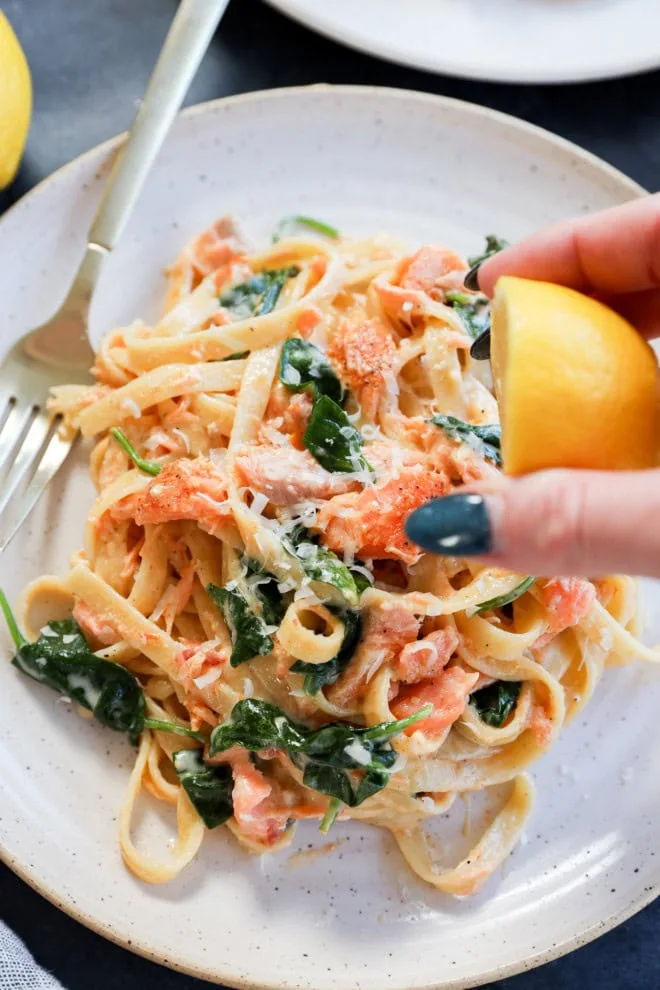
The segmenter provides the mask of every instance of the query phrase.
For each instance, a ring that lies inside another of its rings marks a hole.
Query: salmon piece
[[[402,688],[390,706],[391,711],[398,720],[413,714],[429,703],[433,705],[433,710],[430,715],[404,730],[407,736],[418,730],[431,738],[440,738],[462,714],[468,702],[468,698],[479,678],[479,674],[475,672],[470,673],[459,667],[452,667],[442,671],[439,676]]]
[[[151,621],[157,623],[164,619],[164,626],[168,634],[171,635],[174,623],[177,617],[184,609],[192,592],[193,584],[196,572],[194,563],[190,562],[183,567],[179,581],[175,584],[170,584],[165,591],[149,617]]]
[[[97,613],[83,601],[78,601],[73,610],[73,617],[81,628],[86,639],[95,647],[110,646],[118,642],[120,637],[114,625],[110,624],[104,616]]]
[[[321,311],[318,307],[311,305],[301,311],[297,319],[296,326],[299,332],[303,338],[308,338],[314,329],[323,318]]]
[[[235,462],[239,483],[259,492],[263,492],[275,506],[290,506],[309,499],[329,499],[338,494],[348,492],[360,487],[359,483],[345,474],[328,472],[316,461],[308,451],[289,447],[263,444],[247,447],[237,454]]]
[[[224,284],[231,275],[231,262],[242,254],[242,250],[233,219],[229,217],[222,217],[188,244],[167,272],[168,288],[165,306],[165,313],[170,312],[182,299],[191,294],[206,276],[223,269],[219,279]]]
[[[106,615],[98,613],[83,601],[79,599],[73,610],[73,616],[80,626],[86,639],[90,641],[93,648],[113,645],[122,640],[128,640],[134,638],[134,630],[130,628],[130,624],[123,623],[116,615],[111,619]],[[146,646],[158,639],[158,636],[150,632],[137,635],[137,641],[142,645]]]
[[[235,820],[247,838],[268,846],[273,845],[286,830],[291,811],[273,805],[273,787],[262,772],[253,765],[246,751],[242,750],[240,755],[231,760],[233,780],[232,800]]]
[[[336,367],[340,376],[349,388],[357,393],[364,415],[373,421],[376,417],[380,401],[387,393],[388,383],[394,380],[394,363],[396,346],[387,328],[376,319],[362,322],[344,323],[334,335],[327,349],[328,358]]]
[[[229,661],[229,652],[220,648],[216,640],[203,643],[187,642],[177,656],[176,661],[182,685],[191,697],[185,701],[187,705],[199,703],[200,697],[212,710],[218,707],[217,689],[221,686],[221,679],[222,671]],[[207,679],[200,688],[194,681],[209,674],[213,671],[218,671],[218,676],[214,679]]]
[[[410,610],[394,600],[387,600],[368,609],[363,620],[362,636],[355,652],[347,668],[327,691],[327,697],[335,704],[342,705],[351,700],[361,697],[367,684],[382,665],[393,661],[401,650],[408,644],[416,641],[422,620]]]
[[[291,399],[291,391],[278,381],[273,385],[264,417],[265,422],[270,423],[274,426],[281,426],[282,418],[287,409]]]
[[[320,281],[325,274],[327,269],[328,262],[326,256],[319,255],[318,257],[314,258],[310,265],[310,272],[317,281]]]
[[[350,548],[359,557],[398,559],[407,564],[414,564],[423,553],[407,537],[404,530],[405,521],[412,511],[430,499],[447,494],[452,486],[444,474],[428,473],[422,465],[401,468],[399,475],[382,485],[359,492],[338,495],[323,506],[316,520],[316,527],[321,533],[321,543],[340,554]]]
[[[375,279],[372,283],[382,306],[387,314],[398,319],[409,326],[413,327],[414,319],[422,313],[424,306],[424,294],[418,290],[404,289],[397,285],[394,285],[389,281]]]
[[[224,265],[230,262],[241,253],[241,247],[235,223],[231,217],[225,216],[218,220],[193,240],[185,251],[190,259],[198,276],[202,278]]]
[[[285,411],[282,418],[284,431],[289,434],[292,444],[298,449],[303,449],[302,437],[307,427],[312,412],[313,402],[311,395],[307,392],[300,392],[292,396],[288,406]]]
[[[539,588],[538,598],[548,613],[549,624],[547,630],[533,644],[535,649],[542,648],[558,634],[580,622],[589,612],[596,596],[596,589],[590,582],[580,578],[568,577],[570,578],[552,578]]]
[[[463,290],[463,280],[467,267],[463,259],[454,251],[433,245],[426,245],[410,258],[404,260],[398,270],[398,284],[403,289],[423,292],[436,301],[444,302],[446,290]]]
[[[180,459],[165,465],[162,470],[145,489],[122,500],[109,511],[115,519],[133,519],[139,525],[153,524],[179,520],[193,520],[203,524],[211,530],[214,526],[233,519],[227,500],[227,483],[225,478],[210,460],[200,457],[193,459]]]
[[[437,677],[446,666],[459,643],[459,637],[454,627],[449,626],[443,629],[435,631],[418,641],[409,644],[404,647],[393,666],[393,671],[398,680],[412,685],[426,679]]]

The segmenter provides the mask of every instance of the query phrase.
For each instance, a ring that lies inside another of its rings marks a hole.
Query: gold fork
[[[113,166],[101,202],[90,229],[85,255],[63,304],[49,321],[21,338],[9,352],[0,368],[0,470],[7,474],[0,490],[0,554],[7,546],[66,457],[75,438],[65,438],[58,429],[59,418],[48,415],[47,400],[51,386],[92,382],[89,370],[95,358],[87,336],[90,301],[105,257],[116,245],[142,187],[229,0],[182,0],[161,52],[128,137]]]

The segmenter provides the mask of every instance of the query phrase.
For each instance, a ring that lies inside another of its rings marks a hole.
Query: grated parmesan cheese
[[[362,428],[361,432],[364,439],[371,441],[378,440],[383,440],[385,439],[378,425],[366,423]]]
[[[253,495],[253,499],[250,509],[258,515],[261,515],[268,504],[269,500],[263,492],[255,492],[251,490]]]
[[[202,690],[219,679],[221,672],[220,667],[215,667],[205,673],[193,679],[194,683],[198,689]]]
[[[357,565],[352,565],[352,570],[363,575],[369,582],[369,583],[373,585],[374,579],[372,572],[365,566]]]
[[[131,417],[135,419],[141,419],[142,412],[138,404],[131,398],[126,397],[121,401],[120,406],[121,410],[127,413]]]
[[[294,601],[303,600],[307,601],[310,604],[321,604],[321,601],[309,585],[304,585],[295,591],[294,597]]]
[[[434,655],[436,651],[434,647],[431,643],[426,643],[422,641],[419,641],[407,644],[405,648],[407,655],[423,652],[428,652],[432,655]]]
[[[191,449],[191,444],[189,438],[185,432],[179,428],[174,427],[176,428],[172,428],[172,433],[179,437],[183,443],[187,453],[190,453]]]
[[[361,766],[368,766],[372,760],[372,756],[370,752],[362,743],[359,739],[356,739],[352,742],[344,747],[344,752],[348,757],[352,759]]]
[[[296,386],[301,383],[301,375],[298,369],[291,366],[288,366],[282,378],[285,384]]]
[[[408,760],[407,754],[402,753],[398,753],[396,759],[394,763],[388,772],[392,775],[401,771],[406,767]]]
[[[365,674],[365,679],[366,683],[369,683],[382,664],[387,655],[387,651],[383,649],[375,652],[374,657]]]
[[[152,452],[160,446],[166,446],[169,439],[166,433],[161,430],[156,430],[144,441],[144,449],[147,451]]]
[[[230,500],[226,499],[219,502],[206,494],[199,491],[195,493],[197,498],[201,499],[215,509],[222,509],[230,505]],[[152,487],[152,493],[155,493],[155,489]]]

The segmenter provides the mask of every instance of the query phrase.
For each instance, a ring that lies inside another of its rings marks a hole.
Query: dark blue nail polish
[[[478,360],[486,360],[490,359],[491,329],[489,325],[474,341],[470,349],[470,354],[473,359]]]
[[[472,291],[479,291],[479,283],[478,274],[482,262],[480,261],[471,268],[467,273],[464,279],[464,287]]]
[[[466,556],[487,554],[492,548],[492,535],[488,513],[484,497],[476,494],[456,494],[430,501],[413,512],[407,519],[405,528],[408,538],[429,552],[449,556]]]

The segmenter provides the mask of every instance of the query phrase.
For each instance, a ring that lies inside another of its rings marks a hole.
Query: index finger
[[[491,297],[497,279],[505,274],[558,283],[585,293],[611,296],[660,288],[660,193],[587,216],[559,223],[544,229],[494,256],[483,264],[479,271],[479,287]]]

